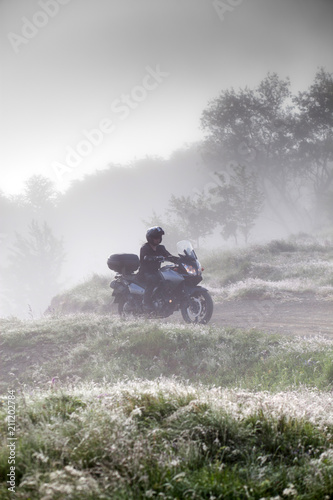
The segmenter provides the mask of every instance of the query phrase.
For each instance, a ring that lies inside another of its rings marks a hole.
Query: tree
[[[59,194],[54,187],[54,183],[49,179],[41,175],[33,175],[26,181],[22,199],[24,205],[30,207],[35,215],[44,214],[43,216],[45,219],[45,213],[53,210],[58,200]]]
[[[7,196],[0,190],[0,211],[1,215],[0,224],[0,237],[7,239],[9,234],[11,233],[13,227],[17,227],[18,223],[19,215],[19,209],[15,203]]]
[[[208,200],[205,195],[201,194],[194,197],[189,197],[182,196],[178,197],[172,196],[169,202],[170,207],[168,211],[171,216],[175,216],[178,225],[183,233],[183,238],[185,237],[191,240],[194,240],[199,249],[200,239],[206,237],[212,233],[216,224],[212,209],[210,208]]]
[[[331,230],[333,227],[333,190],[331,190],[326,193],[322,203],[325,216],[327,220],[331,226]]]
[[[53,234],[51,229],[45,221],[42,225],[34,219],[29,226],[29,233],[28,237],[22,235],[18,233],[15,234],[16,238],[13,244],[8,258],[9,264],[7,268],[2,271],[5,283],[5,297],[12,305],[15,304],[15,313],[21,314],[27,309],[28,305],[32,308],[45,308],[48,304],[49,300],[56,294],[59,288],[59,278],[61,270],[65,257],[62,240],[57,239]]]
[[[177,242],[183,239],[183,235],[181,229],[176,221],[170,220],[165,213],[165,216],[160,216],[153,212],[152,218],[142,221],[148,230],[149,227],[158,226],[162,227],[165,232],[165,236],[163,238],[163,242],[165,242],[167,248],[172,254],[172,248],[176,248]]]
[[[299,190],[299,178],[296,171],[291,168],[291,159],[295,143],[294,136],[294,129],[295,119],[293,114],[289,79],[282,80],[274,73],[269,75],[253,90],[246,88],[238,91],[230,90],[223,91],[217,99],[213,100],[203,112],[201,121],[203,129],[208,133],[204,145],[204,157],[219,166],[223,165],[226,171],[238,164],[251,166],[255,171],[258,177],[258,181],[268,204],[285,227],[289,227],[287,223],[279,209],[282,201],[296,217],[297,211],[297,198]],[[276,200],[275,204],[271,202],[272,198]]]
[[[166,211],[164,216],[157,216],[155,212],[149,221],[144,221],[147,227],[157,225],[161,226],[164,230],[169,243],[175,246],[177,242],[183,239],[187,239],[191,240],[199,247],[201,238],[205,238],[213,232],[216,222],[213,211],[209,205],[209,200],[204,194],[196,194],[194,198],[182,196],[178,197],[172,195],[169,201],[169,207]]]
[[[333,75],[321,68],[316,74],[314,82],[307,91],[301,92],[293,99],[299,111],[297,118],[296,129],[296,134],[298,141],[295,157],[295,161],[312,188],[315,202],[315,224],[319,224],[322,215],[325,210],[325,201],[332,186],[333,182]]]
[[[245,243],[247,243],[251,232],[254,226],[263,204],[264,197],[257,184],[257,178],[255,172],[243,165],[235,165],[228,183],[222,173],[218,174],[220,182],[210,191],[215,201],[213,207],[215,210],[216,220],[222,229],[222,236],[226,239],[233,237],[237,245],[239,233],[243,236]]]

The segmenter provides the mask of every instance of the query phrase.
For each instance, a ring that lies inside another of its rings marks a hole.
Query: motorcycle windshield
[[[177,243],[177,252],[179,256],[184,256],[182,255],[189,256],[195,258],[196,258],[196,255],[192,245],[190,241],[186,240],[182,240]]]

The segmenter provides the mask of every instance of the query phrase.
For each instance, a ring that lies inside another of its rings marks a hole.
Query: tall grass
[[[50,316],[37,320],[23,321],[13,318],[0,320],[0,499],[68,500],[184,499],[332,500],[333,496],[333,339],[320,335],[310,338],[292,337],[253,330],[247,331],[220,327],[213,324],[203,326],[139,321],[124,321],[110,314],[111,291],[108,277],[95,276],[54,299],[49,310]],[[208,256],[204,263],[209,285],[222,299],[257,296],[284,297],[306,291],[326,299],[332,299],[332,250],[313,241],[281,240],[262,246]],[[8,389],[16,390],[16,420],[15,495],[8,490],[9,454]]]
[[[332,365],[333,341],[322,336],[305,339],[266,334],[252,330],[248,332],[214,327],[122,321],[116,317],[82,314],[35,321],[2,320],[1,349],[0,431],[2,444],[0,454],[0,498],[12,498],[7,485],[8,463],[8,427],[6,394],[9,388],[16,390],[16,497],[24,499],[56,499],[231,498],[295,498],[314,499],[329,498],[333,493],[333,466],[332,433],[333,428]]]
[[[274,395],[232,389],[208,388],[199,384],[192,385],[171,379],[160,378],[153,381],[126,381],[116,384],[86,383],[40,391],[23,392],[17,401],[17,420],[19,424],[16,470],[18,485],[15,497],[29,499],[100,499],[186,498],[190,499],[215,498],[243,499],[250,498],[284,498],[317,499],[330,498],[333,493],[333,452],[331,447],[333,400],[332,394],[310,390],[279,392]],[[11,498],[6,486],[7,452],[4,439],[0,457],[1,498]],[[6,431],[2,424],[2,435]],[[5,416],[1,411],[2,423]]]
[[[105,379],[113,382],[125,377],[132,379],[138,377],[152,380],[161,375],[166,377],[177,376],[189,381],[228,387],[267,390],[283,390],[290,387],[296,388],[304,385],[329,390],[332,386],[332,364],[333,340],[322,336],[302,339],[252,330],[248,331],[220,327],[213,325],[201,326],[139,321],[122,321],[117,317],[85,314],[58,318],[29,321],[7,320],[2,322],[0,361],[0,390],[5,390],[8,384],[47,387],[54,378],[62,382],[92,380],[99,382]]]
[[[205,255],[205,277],[209,287],[214,293],[216,299],[258,298],[281,298],[288,299],[300,294],[311,294],[317,298],[333,300],[333,247],[310,240],[292,238],[288,240],[275,240],[265,245],[255,245],[230,251],[218,252]]]
[[[113,301],[112,294],[109,284],[114,273],[110,273],[110,275],[104,275],[95,274],[73,287],[59,294],[52,299],[46,313],[52,315],[74,313],[87,313],[96,312],[102,314],[109,313],[111,310],[111,305]]]

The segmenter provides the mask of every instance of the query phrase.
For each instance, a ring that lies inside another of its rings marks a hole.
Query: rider
[[[149,310],[151,309],[152,293],[154,288],[161,280],[159,273],[160,264],[164,257],[172,260],[175,259],[166,249],[164,245],[161,245],[163,235],[165,234],[163,229],[158,226],[154,226],[147,229],[146,236],[147,242],[140,248],[140,264],[139,275],[146,284],[145,292],[143,302],[145,309]]]

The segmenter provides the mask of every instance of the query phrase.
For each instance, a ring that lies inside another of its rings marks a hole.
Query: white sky
[[[293,91],[304,90],[312,83],[316,72],[320,66],[333,73],[333,0],[223,0],[229,7],[222,20],[214,7],[214,0],[0,0],[1,60],[1,107],[0,118],[2,179],[0,188],[7,193],[19,193],[25,180],[35,173],[48,176],[63,189],[69,180],[106,166],[110,162],[126,162],[149,155],[167,156],[174,150],[204,137],[200,128],[200,117],[209,100],[215,98],[224,88],[255,87],[269,72],[277,72],[281,78],[290,77]],[[76,150],[85,138],[84,131],[96,129],[105,118],[112,122],[112,132],[103,134],[99,144],[92,146],[89,155],[77,157],[68,165],[69,151]],[[132,93],[136,96],[132,110],[127,103],[121,114],[117,101]],[[147,67],[158,69],[165,74],[155,86],[153,77],[147,77]],[[66,174],[56,176],[55,161],[66,166]],[[143,81],[148,82],[150,90],[137,89]]]

